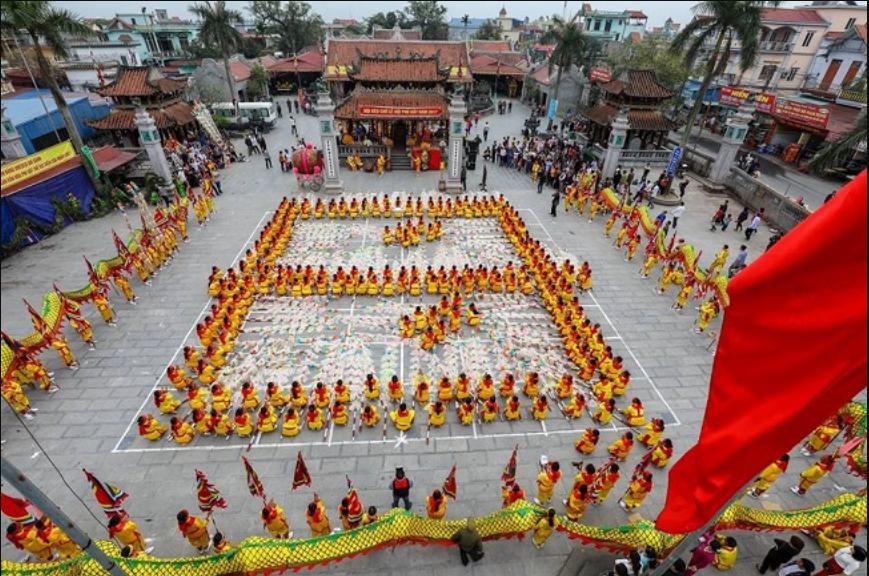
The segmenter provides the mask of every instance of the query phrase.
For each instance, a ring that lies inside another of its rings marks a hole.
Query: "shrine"
[[[589,121],[585,131],[590,143],[596,143],[606,148],[613,120],[620,110],[625,110],[628,122],[628,127],[624,149],[633,150],[660,149],[665,144],[667,133],[677,125],[663,115],[660,109],[665,101],[675,94],[660,83],[655,72],[651,70],[630,69],[624,72],[615,79],[599,84],[604,99],[594,106],[580,110],[581,115]]]

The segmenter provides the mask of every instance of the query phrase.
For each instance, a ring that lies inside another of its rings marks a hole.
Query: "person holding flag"
[[[312,537],[329,535],[332,531],[330,522],[326,513],[326,509],[324,504],[315,493],[312,502],[309,503],[306,512],[306,521],[310,528]]]
[[[443,520],[445,516],[447,508],[447,502],[441,490],[435,489],[430,496],[427,497],[426,504],[426,514],[429,519],[439,520]]]
[[[206,552],[210,546],[210,535],[208,529],[208,518],[201,518],[191,515],[186,509],[182,509],[176,516],[178,529],[191,545],[201,553]]]
[[[95,499],[106,515],[110,519],[117,515],[124,517],[128,516],[122,507],[123,502],[129,497],[129,494],[113,485],[101,481],[86,469],[82,469],[87,479],[91,484]]]
[[[117,541],[124,547],[130,547],[133,557],[146,553],[150,553],[154,547],[146,547],[146,541],[143,537],[136,523],[124,513],[123,514],[117,513],[110,517],[107,528],[109,537]]]
[[[273,501],[271,501],[263,507],[261,514],[263,525],[273,538],[282,539],[289,539],[292,535],[289,524],[282,508]]]

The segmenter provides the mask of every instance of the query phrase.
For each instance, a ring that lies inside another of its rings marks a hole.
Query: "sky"
[[[518,19],[528,17],[532,20],[539,16],[556,14],[563,15],[565,1],[479,1],[469,2],[445,1],[448,18],[459,18],[467,12],[471,17],[495,18],[502,6],[506,7],[509,16]],[[142,7],[146,7],[151,11],[157,8],[166,8],[171,16],[188,17],[187,7],[191,2],[175,1],[119,1],[103,2],[58,0],[54,4],[72,10],[82,17],[111,18],[116,13],[131,13],[140,12]],[[590,2],[594,8],[601,10],[622,10],[627,9],[642,10],[649,18],[649,26],[661,26],[669,16],[676,22],[685,23],[691,20],[691,7],[696,1],[634,1],[604,1]],[[360,21],[377,12],[383,11],[400,10],[407,6],[406,1],[349,1],[308,1],[327,23],[336,18],[353,18]],[[227,4],[249,16],[246,9],[248,2],[237,0],[229,0]],[[567,5],[567,14],[575,13],[583,2],[569,1]],[[807,5],[809,1],[783,2],[787,6]]]

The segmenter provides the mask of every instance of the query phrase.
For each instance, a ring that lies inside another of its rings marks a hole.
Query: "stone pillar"
[[[321,139],[321,144],[324,161],[324,191],[333,194],[340,194],[343,190],[343,183],[340,179],[339,170],[339,160],[334,122],[334,115],[335,107],[327,92],[320,92],[315,107],[318,119]]]
[[[621,152],[626,143],[627,132],[629,127],[626,110],[620,110],[611,122],[611,128],[608,140],[608,146],[605,151],[602,171],[603,178],[612,178],[620,161]]]
[[[730,179],[730,170],[736,158],[738,152],[747,134],[752,114],[753,104],[745,103],[726,122],[726,129],[716,158],[710,170],[709,179],[718,184],[723,184]]]
[[[2,145],[2,152],[5,159],[13,159],[20,158],[27,155],[26,149],[24,147],[20,136],[11,120],[5,116],[5,107],[2,107],[2,119],[0,119],[0,124],[2,124],[2,129],[0,129],[0,145]]]
[[[445,183],[445,191],[452,193],[462,193],[461,172],[464,165],[464,148],[463,144],[464,124],[467,108],[463,98],[463,93],[452,96],[448,110],[449,114],[449,135],[447,165],[447,175]]]
[[[171,185],[173,177],[169,164],[162,147],[160,135],[153,119],[142,106],[136,108],[135,117],[135,123],[138,129],[140,145],[144,147],[152,167],[153,172],[164,179],[167,185]]]

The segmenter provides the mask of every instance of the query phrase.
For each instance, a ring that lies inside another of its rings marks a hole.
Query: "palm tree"
[[[231,72],[229,62],[231,54],[238,50],[242,43],[242,35],[233,25],[242,21],[242,16],[240,12],[232,9],[227,9],[225,0],[219,0],[213,3],[207,0],[203,3],[197,3],[188,9],[201,21],[199,33],[200,40],[205,44],[211,44],[219,47],[223,56],[223,62],[231,101],[238,107],[237,97]]]
[[[671,52],[683,54],[687,64],[700,60],[699,53],[707,43],[714,42],[714,50],[706,57],[706,67],[703,79],[688,120],[681,144],[684,149],[689,141],[694,122],[703,103],[704,98],[713,78],[724,71],[734,48],[734,43],[738,43],[740,48],[740,70],[744,72],[754,64],[757,56],[761,26],[762,8],[767,5],[778,5],[779,1],[729,0],[707,0],[693,6],[694,18],[673,40],[670,47]]]
[[[552,16],[552,24],[549,30],[544,36],[543,41],[549,43],[554,43],[555,47],[550,56],[548,68],[550,75],[554,66],[558,66],[555,89],[551,99],[557,101],[563,72],[575,65],[580,65],[585,61],[589,45],[588,39],[583,33],[577,14],[567,22],[556,16]]]
[[[821,171],[826,168],[835,167],[848,157],[859,144],[867,142],[867,116],[865,108],[860,114],[851,130],[837,138],[835,141],[827,143],[809,162],[809,167],[816,171]]]
[[[5,35],[15,39],[20,33],[26,33],[30,38],[42,81],[48,88],[65,125],[70,140],[76,152],[80,155],[84,145],[66,101],[60,89],[51,67],[43,52],[43,43],[60,59],[68,56],[64,35],[77,36],[88,36],[93,32],[83,23],[77,15],[67,10],[53,7],[47,0],[10,0],[0,3],[0,24]],[[99,187],[99,181],[91,163],[86,161],[82,163],[95,188]]]

